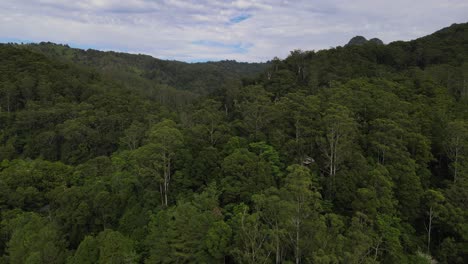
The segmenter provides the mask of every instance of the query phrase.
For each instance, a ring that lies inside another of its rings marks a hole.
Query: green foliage
[[[158,212],[152,219],[149,225],[149,232],[146,243],[149,248],[149,258],[145,261],[148,263],[215,263],[218,261],[223,260],[228,250],[231,233],[231,229],[222,220],[222,216],[217,199],[217,192],[213,190],[214,186],[199,195],[195,195],[192,201],[181,201],[175,206],[163,211]]]
[[[83,239],[74,255],[70,260],[69,263],[73,264],[84,263],[111,263],[126,264],[137,263],[137,256],[134,250],[134,242],[117,231],[106,229],[97,235],[96,237],[88,236]]]
[[[67,255],[66,243],[56,226],[48,221],[49,220],[34,213],[23,213],[1,225],[5,225],[10,238],[7,244],[6,252],[10,263],[64,263]]]
[[[230,224],[233,226],[233,230],[235,235],[234,240],[234,247],[231,252],[237,263],[251,263],[249,264],[267,262],[268,258],[271,253],[271,249],[268,245],[266,240],[268,236],[268,227],[261,222],[259,213],[254,213],[250,214],[246,205],[242,204],[235,207],[233,211],[233,217]]]
[[[38,210],[42,209],[49,204],[49,195],[55,188],[65,185],[72,171],[70,167],[58,162],[52,162],[40,160],[13,160],[3,162],[0,171],[0,183],[2,188],[1,192],[0,207],[3,210],[16,208],[20,208],[24,210]]]
[[[229,156],[225,157],[221,165],[223,177],[221,180],[221,185],[223,188],[222,203],[229,203],[239,201],[249,201],[252,194],[259,192],[271,186],[276,186],[280,180],[282,164],[279,159],[278,153],[270,146],[262,142],[256,142],[249,145],[250,149],[244,148],[235,149]]]

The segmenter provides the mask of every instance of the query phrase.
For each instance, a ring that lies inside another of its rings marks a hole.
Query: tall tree
[[[307,167],[296,165],[294,165],[287,168],[289,173],[286,178],[286,182],[284,188],[281,189],[282,197],[287,202],[285,210],[287,211],[288,221],[288,225],[287,227],[289,239],[293,247],[295,263],[297,264],[301,263],[304,249],[304,240],[306,240],[306,234],[311,230],[306,230],[305,226],[311,222],[316,221],[320,221],[318,215],[321,210],[321,196],[317,189],[317,181]]]
[[[247,263],[251,264],[258,263],[268,263],[271,252],[268,241],[268,228],[262,223],[259,213],[249,213],[249,208],[244,204],[240,204],[234,208],[233,217],[230,222],[235,235],[234,240],[235,246],[231,253],[239,263]]]
[[[35,213],[23,213],[8,223],[11,237],[7,244],[7,250],[9,258],[9,262],[13,264],[32,263],[51,263],[56,264],[65,263],[67,254],[66,243],[62,235],[55,225],[44,218]]]
[[[261,132],[271,120],[271,109],[272,105],[271,100],[272,95],[266,91],[262,86],[258,85],[243,87],[240,94],[239,110],[243,118],[243,124],[254,140],[262,139]]]
[[[453,171],[453,181],[456,182],[460,171],[465,164],[467,158],[468,146],[468,124],[464,121],[459,120],[450,122],[447,126],[447,136],[444,145],[447,155],[451,162],[451,166]]]
[[[323,133],[322,137],[318,138],[318,143],[323,154],[324,158],[324,171],[327,175],[329,185],[328,190],[331,196],[335,193],[335,185],[337,171],[340,169],[343,163],[349,156],[351,154],[352,146],[357,127],[356,123],[352,117],[350,111],[346,107],[339,105],[331,105],[325,112],[322,118],[322,128]]]
[[[174,159],[179,149],[183,144],[183,137],[181,132],[177,129],[176,124],[172,120],[166,119],[155,125],[151,129],[149,134],[150,140],[155,146],[160,155],[160,160],[162,167],[162,181],[160,185],[160,191],[163,197],[163,205],[168,206],[169,187],[171,179],[173,167],[172,166]]]
[[[444,206],[445,198],[442,193],[436,190],[431,189],[426,192],[424,196],[425,208],[427,219],[424,220],[424,224],[427,234],[427,244],[426,251],[429,255],[431,252],[431,242],[433,227],[436,222],[438,217],[444,213]]]

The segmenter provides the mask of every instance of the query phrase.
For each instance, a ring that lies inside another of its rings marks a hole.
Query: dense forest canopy
[[[64,61],[68,61],[79,65],[96,69],[101,73],[113,79],[113,81],[122,83],[126,85],[130,88],[136,88],[153,89],[155,84],[164,84],[182,90],[186,90],[205,95],[219,88],[219,84],[237,81],[243,78],[255,77],[269,67],[269,63],[244,63],[225,60],[225,61],[201,63],[187,63],[176,61],[161,60],[145,55],[138,55],[114,52],[103,52],[91,49],[85,50],[71,48],[67,45],[59,45],[48,42],[43,42],[38,44],[30,44],[24,45],[27,49],[41,53],[53,59]]]
[[[0,263],[435,263],[468,263],[468,24],[455,24],[431,35],[408,42],[398,41],[385,45],[375,40],[321,51],[292,51],[286,59],[254,64],[229,61],[190,64],[156,59],[148,56],[90,50],[85,51],[51,43],[0,44]]]

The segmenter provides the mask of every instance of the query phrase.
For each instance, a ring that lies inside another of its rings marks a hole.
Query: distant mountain
[[[367,39],[365,37],[361,36],[356,36],[354,37],[348,42],[347,46],[356,45],[362,45],[366,43],[367,43]]]
[[[345,46],[349,46],[362,45],[369,43],[373,43],[375,44],[382,45],[384,44],[383,41],[377,38],[373,38],[369,40],[362,36],[356,36],[352,38]]]
[[[374,43],[380,45],[384,45],[383,41],[377,38],[373,38],[368,41],[369,42]]]
[[[147,55],[122,53],[110,51],[106,52],[90,49],[86,50],[71,48],[67,45],[62,45],[49,42],[42,42],[38,44],[27,44],[22,46],[30,50],[41,53],[51,58],[72,62],[79,65],[93,68],[129,86],[135,85],[150,88],[155,84],[163,84],[171,86],[181,90],[188,90],[200,94],[207,94],[217,89],[221,83],[232,82],[238,82],[244,78],[252,78],[263,72],[270,65],[267,63],[249,63],[227,60],[216,62],[194,63],[188,63],[177,61],[161,60]]]

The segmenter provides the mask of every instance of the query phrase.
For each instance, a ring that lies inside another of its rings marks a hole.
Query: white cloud
[[[357,0],[353,1],[341,0],[322,1],[300,0],[293,1],[279,0],[238,0],[226,1],[204,0],[78,0],[74,1],[58,0],[6,0],[0,2],[0,42],[15,39],[33,41],[50,41],[84,47],[132,52],[149,54],[159,58],[195,61],[206,59],[235,59],[241,61],[266,61],[276,56],[285,57],[293,49],[322,49],[345,44],[350,38],[356,35],[381,38],[385,42],[417,38],[454,23],[466,22],[468,7],[466,0],[416,0],[412,1],[400,0],[387,1],[379,0]],[[210,45],[210,43],[222,43],[222,45]],[[234,19],[244,16],[248,19]]]

